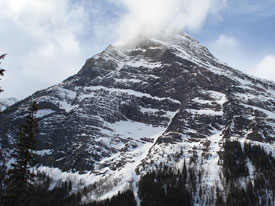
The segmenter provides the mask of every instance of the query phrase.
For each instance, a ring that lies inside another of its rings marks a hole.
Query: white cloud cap
[[[108,0],[119,5],[123,5],[126,11],[126,12],[121,18],[118,24],[116,32],[118,39],[117,43],[120,44],[134,40],[140,36],[150,36],[156,33],[165,31],[166,32],[176,32],[183,29],[191,31],[195,31],[199,30],[203,23],[209,15],[213,15],[219,18],[219,12],[227,6],[227,0],[153,0]]]

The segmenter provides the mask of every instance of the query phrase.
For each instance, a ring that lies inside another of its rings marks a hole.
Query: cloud
[[[208,43],[207,44],[208,47],[215,57],[224,62],[229,63],[230,63],[230,66],[234,67],[239,68],[243,66],[248,66],[241,61],[244,59],[239,57],[244,57],[243,49],[241,43],[233,36],[225,34],[220,34],[215,40]]]
[[[118,39],[117,43],[124,43],[135,39],[141,36],[150,36],[160,32],[176,32],[180,30],[185,30],[194,32],[199,30],[206,19],[210,16],[220,17],[218,13],[225,8],[227,4],[227,0],[173,0],[141,0],[137,1],[129,0],[108,0],[112,3],[123,6],[125,11],[121,17],[117,25],[116,36],[117,34]]]
[[[0,1],[0,43],[0,53],[9,53],[3,64],[7,70],[6,75],[1,82],[5,91],[2,96],[15,96],[21,98],[34,92],[38,89],[44,88],[61,81],[66,77],[75,73],[81,66],[84,62],[84,52],[79,39],[83,32],[88,21],[83,5],[74,3],[68,0],[11,0],[7,1]]]
[[[274,80],[275,78],[275,56],[273,55],[267,55],[257,64],[256,68],[253,72],[253,74],[262,78],[268,79],[270,80]]]
[[[214,47],[217,49],[228,49],[228,48],[232,49],[237,47],[239,43],[237,41],[234,37],[223,34],[220,34],[217,40],[214,41],[213,46]]]

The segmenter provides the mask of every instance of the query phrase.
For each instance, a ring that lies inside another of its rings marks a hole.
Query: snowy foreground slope
[[[97,185],[97,189],[92,191],[83,201],[105,199],[125,189],[132,188],[137,198],[137,182],[142,175],[157,168],[161,164],[165,164],[175,169],[181,169],[184,162],[203,171],[201,181],[206,191],[214,186],[224,188],[221,154],[224,150],[223,145],[226,139],[237,140],[241,143],[242,147],[247,143],[263,146],[265,151],[275,156],[275,84],[271,82],[260,80],[233,69],[217,60],[210,52],[197,41],[188,35],[182,33],[173,35],[155,37],[137,44],[123,47],[110,46],[103,52],[87,60],[82,69],[75,75],[70,77],[61,83],[45,90],[39,91],[22,101],[8,108],[0,118],[0,122],[6,122],[0,125],[1,137],[1,158],[8,162],[15,142],[15,129],[21,121],[31,101],[36,100],[40,109],[37,115],[39,123],[39,151],[36,152],[40,160],[39,170],[47,173],[57,181],[71,179],[74,183],[74,189],[79,190],[92,184]],[[249,177],[253,180],[255,172],[253,164],[248,159],[246,163],[249,170]],[[248,180],[242,179],[243,184]]]

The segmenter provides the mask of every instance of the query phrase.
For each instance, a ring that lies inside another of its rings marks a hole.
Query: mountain
[[[175,173],[185,166],[188,170],[189,187],[193,205],[211,205],[220,198],[224,201],[234,201],[234,197],[239,194],[248,194],[248,186],[253,185],[253,194],[260,205],[274,201],[275,143],[275,83],[250,76],[232,68],[216,59],[209,51],[196,40],[184,33],[159,36],[126,46],[110,46],[102,52],[89,59],[77,74],[52,87],[38,92],[6,109],[0,117],[1,158],[9,165],[11,161],[10,156],[16,142],[16,131],[32,101],[37,101],[39,109],[37,116],[39,127],[38,145],[40,149],[36,153],[39,160],[39,170],[49,175],[57,182],[61,180],[72,180],[74,191],[91,188],[81,200],[88,202],[92,200],[103,200],[129,188],[133,191],[138,204],[145,205],[142,194],[139,189],[141,184],[137,184],[145,175],[162,168],[170,168]],[[239,188],[243,188],[238,194],[232,193]],[[168,185],[164,183],[163,189]]]
[[[8,107],[16,103],[17,102],[19,101],[15,98],[13,97],[9,97],[11,98],[1,99],[0,100],[0,111],[2,111],[6,109]]]

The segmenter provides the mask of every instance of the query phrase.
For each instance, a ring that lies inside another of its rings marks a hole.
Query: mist
[[[146,38],[150,37],[161,32],[172,33],[182,31],[198,32],[206,19],[210,17],[215,17],[218,21],[221,20],[220,12],[227,7],[227,0],[155,0],[140,0],[136,1],[132,0],[108,0],[112,3],[123,8],[123,13],[120,17],[115,28],[114,34],[117,36],[115,44],[118,45],[122,45],[133,41],[141,37]]]

